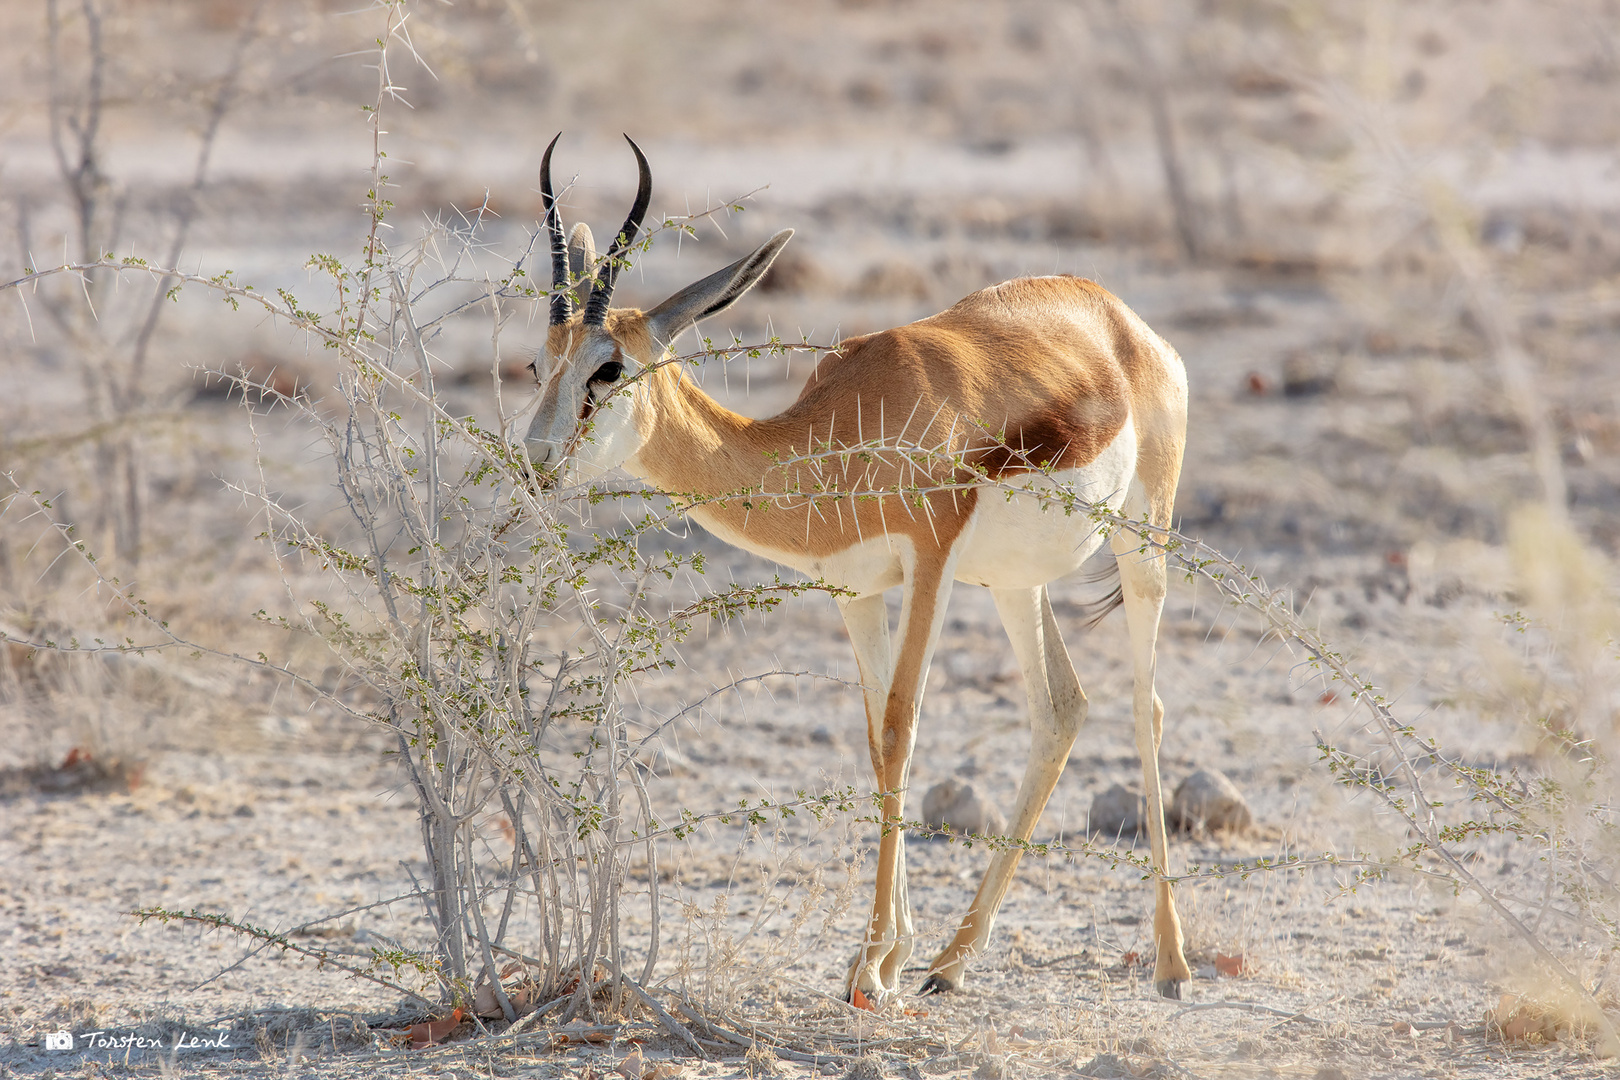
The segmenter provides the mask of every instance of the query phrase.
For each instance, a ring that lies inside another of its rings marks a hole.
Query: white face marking
[[[575,331],[582,339],[570,338],[570,353],[559,357],[542,357],[538,364],[540,391],[525,439],[532,460],[544,470],[564,466],[560,481],[589,481],[621,465],[639,449],[644,441],[637,417],[645,403],[646,389],[640,382],[626,385],[642,368],[604,329],[578,327]]]

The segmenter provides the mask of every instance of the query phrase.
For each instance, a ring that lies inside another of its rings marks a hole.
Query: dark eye
[[[623,365],[617,361],[608,361],[599,367],[588,381],[594,383],[598,382],[609,383],[616,381],[622,375]]]
[[[534,378],[538,379],[538,362],[535,360],[526,365],[526,369]]]

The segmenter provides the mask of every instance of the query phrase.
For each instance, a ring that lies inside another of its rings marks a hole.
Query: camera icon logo
[[[50,1032],[44,1034],[44,1048],[49,1051],[67,1051],[72,1050],[74,1041],[72,1034],[66,1031]]]

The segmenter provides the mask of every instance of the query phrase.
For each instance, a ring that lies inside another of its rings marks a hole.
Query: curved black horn
[[[639,147],[626,135],[626,139],[636,156],[639,169],[638,190],[635,201],[621,229],[603,259],[585,308],[584,321],[587,325],[603,325],[608,309],[623,255],[637,236],[650,201],[652,182],[648,162]]]
[[[560,214],[553,191],[551,175],[551,161],[552,153],[561,136],[560,131],[545,150],[540,169],[540,182],[545,221],[549,236],[553,270],[550,303],[550,325],[564,324],[572,313],[567,246],[561,227]]]

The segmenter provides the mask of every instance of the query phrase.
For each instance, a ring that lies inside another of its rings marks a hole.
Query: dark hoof
[[[937,972],[927,976],[920,990],[920,995],[942,994],[952,992],[956,989],[955,985],[945,977]]]
[[[1185,980],[1172,980],[1157,981],[1155,987],[1160,996],[1167,999],[1180,1001],[1182,997],[1182,987]]]

